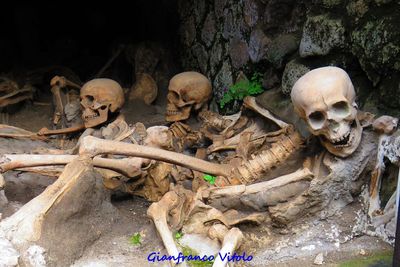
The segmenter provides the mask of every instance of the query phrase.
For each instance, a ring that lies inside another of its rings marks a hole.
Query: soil
[[[323,253],[323,260],[326,266],[335,266],[348,259],[361,259],[377,253],[391,254],[394,248],[378,238],[362,234],[357,228],[360,222],[360,212],[363,208],[361,201],[357,201],[341,210],[341,214],[325,219],[320,219],[317,215],[304,218],[284,228],[275,228],[267,224],[259,226],[251,225],[242,225],[241,229],[245,236],[245,240],[238,252],[253,256],[253,260],[244,264],[240,262],[239,266],[312,266],[315,258],[319,253]],[[153,224],[146,214],[147,209],[151,203],[141,198],[122,195],[113,195],[112,203],[118,212],[108,230],[103,232],[98,239],[84,249],[80,258],[72,266],[76,267],[91,266],[108,266],[112,267],[129,266],[169,266],[165,263],[150,263],[147,259],[150,252],[160,252],[161,256],[166,252]],[[5,177],[7,183],[6,192],[9,202],[0,212],[4,218],[9,216],[25,203],[43,191],[45,187],[53,182],[54,178],[44,176],[36,174],[29,174],[18,172],[8,172]],[[9,124],[29,130],[36,131],[45,126],[49,127],[52,111],[51,105],[34,105],[28,105],[9,117]],[[148,126],[159,124],[158,121],[163,121],[163,107],[145,105],[131,102],[126,104],[124,112],[128,123],[143,122]],[[0,139],[0,153],[6,153],[28,151],[37,147],[50,145],[43,142],[35,141]],[[139,232],[141,239],[139,244],[133,244],[130,238]]]

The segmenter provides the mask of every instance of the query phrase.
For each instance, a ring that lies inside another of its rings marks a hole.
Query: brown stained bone
[[[83,125],[77,125],[79,126],[75,126],[68,128],[59,129],[49,130],[49,129],[45,127],[39,130],[37,134],[37,135],[42,136],[53,135],[66,134],[73,133],[81,131],[85,129],[85,126]]]
[[[12,138],[19,139],[23,139],[25,138],[33,140],[44,140],[47,138],[44,136],[40,136],[36,133],[31,132],[24,129],[4,124],[0,124],[0,137]]]
[[[40,155],[18,154],[4,154],[2,157],[0,167],[1,172],[3,173],[10,170],[31,167],[44,166],[61,165],[65,165],[71,162],[79,156],[75,155]],[[141,166],[144,160],[140,158],[132,158],[114,159],[95,157],[93,160],[93,164],[94,166],[113,170],[122,174],[128,177],[135,177],[141,173]]]
[[[79,154],[86,154],[93,157],[100,154],[111,154],[124,155],[157,160],[166,162],[189,168],[195,170],[215,175],[228,176],[232,168],[228,165],[222,165],[209,162],[185,155],[157,148],[143,146],[132,144],[128,144],[120,142],[99,139],[91,136],[88,136],[83,139],[79,149]]]
[[[241,165],[237,168],[237,177],[241,182],[243,184],[248,184],[253,182],[260,178],[266,172],[272,168],[284,162],[296,151],[301,147],[303,143],[303,139],[299,133],[295,130],[293,126],[289,125],[289,126],[285,128],[287,134],[282,134],[277,142],[273,143],[270,148],[262,151],[256,155],[251,155],[251,159],[247,161],[243,161]]]

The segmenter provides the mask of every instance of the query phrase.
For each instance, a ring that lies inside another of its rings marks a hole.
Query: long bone
[[[168,222],[167,218],[169,213],[173,208],[179,204],[179,196],[174,191],[170,191],[165,194],[161,200],[152,204],[147,211],[147,215],[152,219],[159,234],[167,251],[170,256],[178,257],[180,252],[175,242],[171,231],[168,226]],[[180,266],[186,266],[185,262],[181,262]]]
[[[247,197],[258,193],[263,192],[267,195],[270,195],[269,202],[279,202],[279,200],[283,196],[279,196],[277,200],[274,200],[273,195],[273,190],[286,185],[304,180],[311,180],[313,177],[313,173],[307,168],[303,168],[292,173],[285,175],[263,182],[253,184],[249,185],[236,185],[221,187],[216,187],[207,189],[202,192],[202,197],[207,200],[207,203],[212,206],[227,206],[224,204],[233,204],[230,200],[232,197],[241,200],[246,201]]]
[[[235,228],[230,229],[226,235],[223,240],[222,248],[220,251],[218,256],[216,256],[215,263],[214,261],[213,267],[224,267],[227,265],[228,261],[228,256],[232,255],[235,250],[239,247],[241,243],[243,238],[243,234],[238,228],[234,227]],[[226,258],[223,257],[226,256]]]
[[[40,155],[18,154],[4,154],[1,159],[0,170],[3,173],[10,170],[23,168],[30,167],[42,166],[61,165],[65,165],[71,162],[75,159],[79,157],[78,155]],[[132,177],[137,176],[140,172],[143,159],[139,158],[134,158],[112,159],[108,158],[94,157],[93,162],[93,166],[113,170],[122,174],[128,177]]]
[[[79,155],[88,154],[93,157],[100,154],[113,154],[131,156],[152,159],[178,165],[198,171],[206,173],[228,177],[232,168],[230,165],[222,165],[209,162],[182,154],[157,148],[126,143],[100,139],[92,136],[88,136],[83,138],[82,142],[79,148]]]

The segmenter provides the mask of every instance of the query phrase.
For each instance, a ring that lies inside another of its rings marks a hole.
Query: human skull
[[[318,136],[323,146],[331,153],[340,157],[346,157],[352,154],[360,144],[362,132],[362,128],[357,116],[357,106],[355,102],[355,92],[351,81],[347,73],[339,67],[323,67],[312,70],[301,77],[294,85],[291,94],[291,98],[296,112],[307,124],[312,134]]]
[[[169,91],[167,96],[168,104],[167,102],[166,121],[172,122],[184,120],[189,118],[192,109],[197,110],[201,109],[207,102],[210,99],[212,90],[210,81],[203,75],[197,72],[184,72],[176,75],[170,80],[168,89]]]
[[[118,111],[122,106],[124,102],[124,95],[123,90],[119,84],[115,81],[110,79],[102,78],[94,79],[84,84],[80,92],[81,104],[84,110],[83,111],[82,118],[84,122],[86,128],[94,127],[103,123],[108,120],[109,112],[113,113]]]

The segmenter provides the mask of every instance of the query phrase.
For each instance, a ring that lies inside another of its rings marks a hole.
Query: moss
[[[191,267],[210,267],[213,265],[214,261],[203,261],[198,260],[194,261],[186,261],[187,265]],[[186,256],[190,256],[188,255],[195,256],[199,254],[194,250],[189,247],[185,246],[181,246],[183,255]]]
[[[351,260],[343,262],[338,265],[340,267],[359,267],[380,266],[378,267],[392,266],[392,259],[393,255],[392,252],[383,252],[381,253],[373,254],[373,255],[356,259]]]

